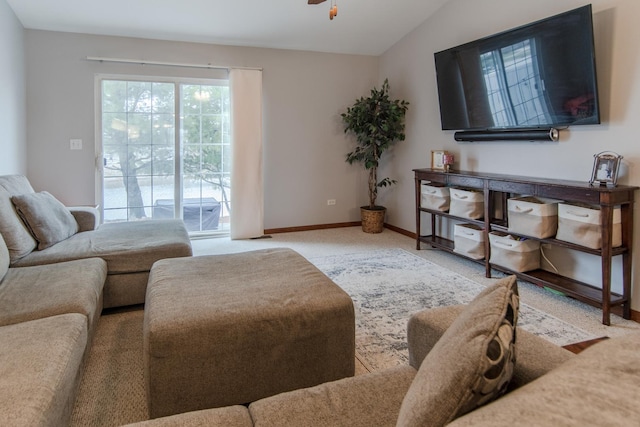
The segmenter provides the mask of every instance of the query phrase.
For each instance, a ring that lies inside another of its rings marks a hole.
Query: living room
[[[85,61],[86,56],[146,59],[171,62],[211,63],[262,68],[264,95],[264,157],[265,229],[271,230],[359,222],[359,208],[366,200],[364,173],[343,161],[352,144],[343,132],[339,116],[352,102],[389,78],[392,96],[411,102],[406,121],[407,139],[396,146],[381,167],[381,174],[392,176],[399,183],[393,189],[381,192],[380,203],[388,207],[387,224],[412,234],[415,230],[413,169],[429,166],[431,150],[446,150],[456,155],[456,169],[582,181],[589,180],[594,154],[607,150],[623,155],[619,184],[640,186],[640,174],[635,166],[640,155],[636,140],[640,102],[638,51],[635,44],[640,32],[635,18],[640,15],[640,4],[630,0],[592,0],[602,125],[578,126],[561,131],[559,143],[501,142],[469,144],[455,143],[452,132],[441,131],[432,53],[586,4],[578,0],[564,1],[515,2],[504,0],[448,0],[423,22],[387,50],[378,54],[346,54],[159,40],[28,29],[20,23],[6,0],[0,0],[0,78],[3,94],[0,100],[1,174],[26,174],[37,191],[48,190],[67,205],[92,205],[96,203],[94,87],[96,74],[184,74],[184,70]],[[591,280],[599,274],[587,261],[575,269],[576,276]],[[640,309],[640,288],[634,275],[631,306],[636,316]],[[84,150],[69,151],[69,139],[83,139]],[[189,77],[208,77],[204,71],[189,71]],[[640,256],[636,250],[631,263],[638,265]],[[342,12],[338,19],[346,22],[350,17]],[[336,205],[327,206],[326,199],[336,199]],[[634,235],[634,246],[640,244]]]
[[[637,185],[640,179],[632,164],[637,155],[633,137],[636,102],[634,78],[637,74],[632,44],[635,26],[626,20],[637,11],[631,2],[602,1],[593,2],[597,72],[603,123],[595,126],[575,126],[561,132],[559,143],[492,143],[458,144],[451,133],[440,130],[433,52],[558,13],[583,3],[522,5],[509,2],[479,2],[447,1],[430,18],[380,55],[355,55],[189,43],[24,29],[7,4],[3,5],[3,81],[7,96],[3,97],[3,151],[1,173],[25,173],[36,189],[49,191],[67,205],[92,205],[96,203],[94,88],[95,74],[189,74],[194,77],[212,74],[205,71],[92,62],[84,60],[88,56],[150,59],[170,62],[226,64],[264,68],[264,228],[269,230],[359,221],[359,207],[366,199],[363,173],[343,161],[351,143],[343,133],[340,115],[352,102],[388,77],[392,96],[411,102],[406,121],[406,138],[381,165],[381,174],[392,176],[399,183],[391,191],[381,191],[379,203],[388,207],[387,223],[404,231],[415,232],[413,168],[429,167],[430,150],[448,150],[456,155],[456,169],[583,181],[590,177],[594,154],[609,150],[623,155],[619,184]],[[588,281],[597,273],[587,264],[575,273]],[[69,152],[69,139],[82,138],[85,149]],[[640,290],[634,285],[632,300],[640,301]],[[336,205],[327,206],[327,199],[336,199]],[[634,254],[634,265],[640,255]]]

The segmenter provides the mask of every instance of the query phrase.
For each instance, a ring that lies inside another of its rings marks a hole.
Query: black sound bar
[[[461,131],[455,132],[454,137],[456,141],[466,141],[470,142],[487,141],[558,141],[559,137],[559,131],[555,128],[548,128],[546,129],[520,130],[514,130],[478,131]]]

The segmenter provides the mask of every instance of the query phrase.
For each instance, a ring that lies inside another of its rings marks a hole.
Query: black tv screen
[[[435,60],[442,130],[484,130],[535,129],[600,123],[594,49],[591,4],[583,7],[508,31],[436,53]]]

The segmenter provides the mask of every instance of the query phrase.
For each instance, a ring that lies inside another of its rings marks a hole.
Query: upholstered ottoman
[[[269,249],[236,254],[158,260],[152,267],[147,290],[144,320],[144,361],[146,388],[150,414],[154,418],[188,411],[247,403],[282,392],[315,385],[353,375],[355,367],[355,325],[353,305],[350,297],[327,277],[299,254],[289,249]]]

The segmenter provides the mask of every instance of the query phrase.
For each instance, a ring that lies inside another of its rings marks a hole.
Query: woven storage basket
[[[566,204],[560,203],[558,206],[558,227],[556,239],[565,241],[587,247],[593,249],[602,249],[602,244],[601,212],[598,206],[583,205],[577,204]],[[617,247],[622,245],[621,214],[620,208],[615,208],[613,214],[612,241],[612,247]]]
[[[482,259],[485,257],[484,238],[484,233],[482,227],[472,224],[454,224],[454,252],[468,257],[474,259]]]
[[[421,189],[421,207],[427,209],[435,210],[445,212],[449,211],[450,199],[450,191],[448,187],[431,184],[422,184]]]
[[[489,233],[490,249],[490,262],[494,264],[516,272],[524,272],[540,268],[540,242],[533,240],[517,240],[512,236],[507,234],[496,232]]]
[[[386,211],[386,208],[375,209],[371,210],[366,207],[361,207],[361,214],[362,228],[363,232],[370,233],[381,233],[384,228],[384,219]]]
[[[458,217],[472,219],[481,219],[484,215],[484,196],[483,192],[479,191],[466,190],[455,188],[450,188],[450,214]]]
[[[547,238],[555,236],[557,230],[558,218],[558,200],[539,198],[528,196],[512,198],[507,200],[508,208],[508,231],[510,232],[538,238]]]

